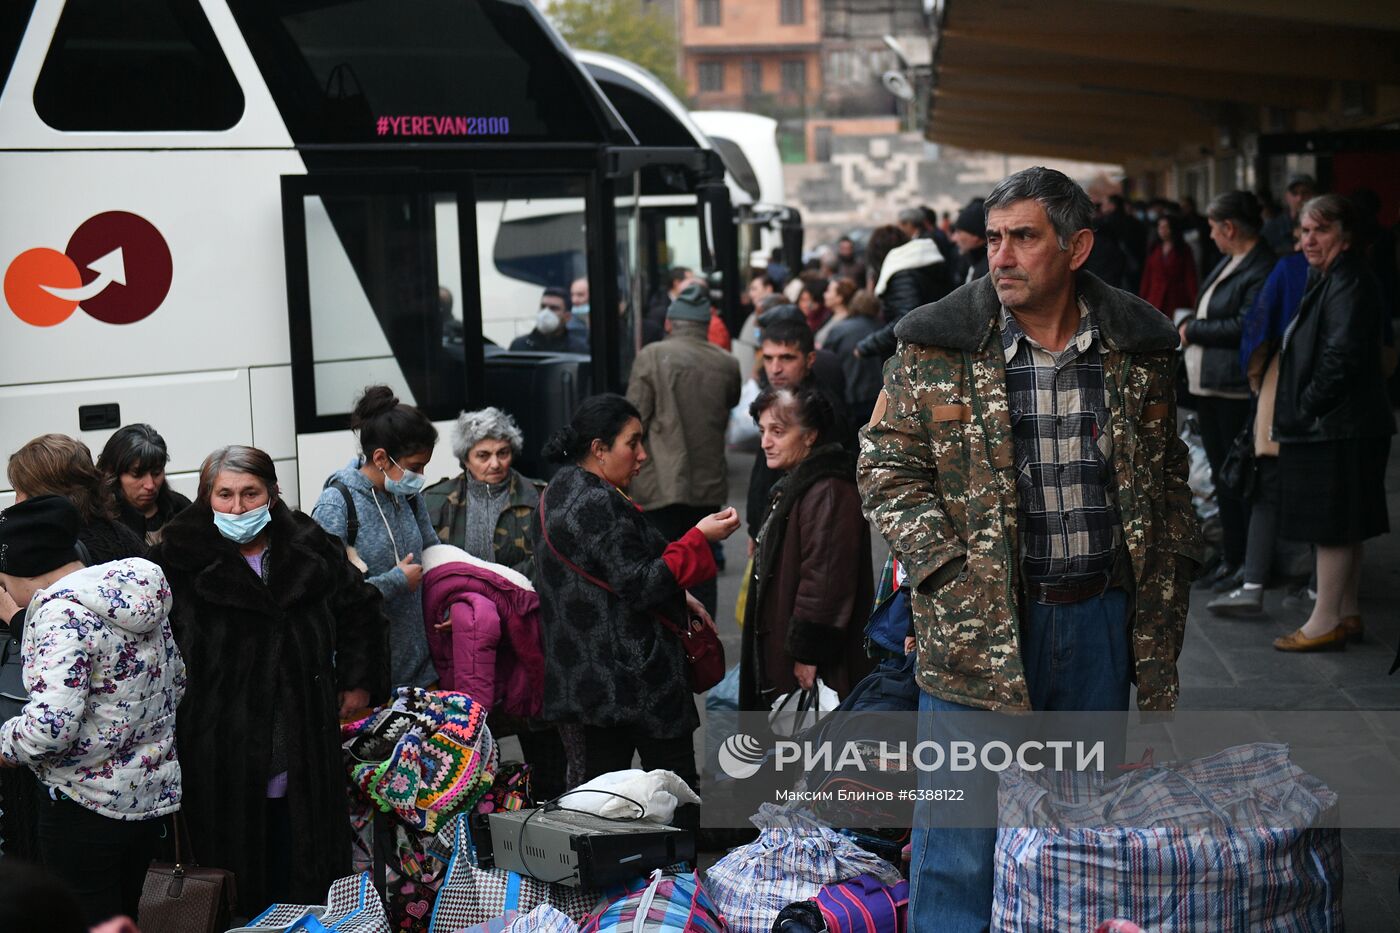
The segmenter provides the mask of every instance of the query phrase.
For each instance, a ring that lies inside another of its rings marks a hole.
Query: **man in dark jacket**
[[[988,273],[985,214],[982,198],[975,198],[964,207],[957,217],[951,237],[961,256],[964,273],[959,284],[965,284],[983,276]]]
[[[514,339],[508,348],[512,351],[565,352],[589,354],[590,350],[587,340],[587,334],[571,330],[568,325],[572,319],[569,294],[563,288],[549,287],[542,294],[535,327],[532,331]]]

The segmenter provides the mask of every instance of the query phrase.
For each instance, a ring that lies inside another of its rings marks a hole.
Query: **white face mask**
[[[561,320],[558,314],[554,311],[548,308],[541,308],[537,314],[536,325],[536,329],[542,334],[548,335],[557,331],[561,325]]]

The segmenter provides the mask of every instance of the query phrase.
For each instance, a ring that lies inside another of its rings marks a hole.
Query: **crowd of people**
[[[404,686],[465,691],[490,709],[493,733],[517,736],[542,799],[639,760],[699,785],[692,736],[699,723],[681,631],[714,625],[724,540],[747,535],[738,706],[758,711],[819,680],[844,695],[870,670],[864,627],[875,603],[871,524],[891,545],[882,591],[904,589],[912,607],[905,636],[924,713],[964,709],[1127,709],[1132,681],[1144,709],[1174,707],[1187,596],[1202,559],[1176,405],[1193,407],[1215,480],[1222,532],[1212,610],[1260,612],[1277,540],[1305,541],[1316,549],[1315,600],[1306,624],[1274,645],[1285,652],[1340,648],[1363,633],[1357,602],[1362,541],[1389,529],[1382,483],[1395,424],[1384,385],[1391,308],[1355,203],[1331,194],[1301,198],[1291,212],[1299,250],[1279,257],[1255,195],[1231,191],[1211,200],[1203,219],[1163,202],[1148,228],[1117,195],[1098,206],[1062,174],[1035,168],[1008,178],[941,228],[931,210],[911,209],[871,233],[863,255],[848,238],[794,277],[773,266],[752,276],[741,322],[720,320],[704,280],[677,268],[652,306],[625,395],[593,395],[553,438],[525,438],[510,415],[493,407],[460,414],[450,445],[462,472],[429,486],[424,473],[441,438],[430,420],[383,385],[366,388],[351,417],[358,448],[305,513],[285,503],[271,456],[238,444],[208,454],[192,502],[166,484],[167,445],[149,424],[119,428],[95,460],[81,440],[47,433],[12,453],[6,466],[17,503],[0,514],[0,619],[21,642],[29,701],[0,726],[6,854],[38,858],[69,882],[90,922],[136,912],[142,877],[178,810],[201,863],[233,869],[245,913],[277,900],[312,902],[351,865],[340,729]],[[985,831],[923,828],[913,834],[911,918],[975,927],[990,909],[990,841]],[[513,349],[586,349],[587,281],[544,292],[536,325]],[[736,411],[759,436],[744,510],[728,507],[726,436]],[[529,444],[557,469],[547,484],[515,469]],[[1064,665],[1055,615],[1074,618],[1072,664]],[[693,805],[675,822],[698,827]]]

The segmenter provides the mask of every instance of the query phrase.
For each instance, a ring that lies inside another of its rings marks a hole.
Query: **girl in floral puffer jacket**
[[[155,853],[164,817],[180,808],[181,778],[175,743],[175,712],[185,689],[185,668],[167,621],[172,599],[162,569],[137,557],[86,568],[74,559],[62,559],[51,569],[32,562],[25,545],[53,531],[53,527],[38,527],[51,519],[65,526],[67,500],[47,496],[27,500],[0,513],[0,540],[16,525],[31,523],[26,543],[0,541],[0,583],[27,608],[22,639],[23,679],[30,696],[21,713],[0,725],[0,762],[30,767],[42,786],[38,839],[42,861],[70,884],[93,924],[116,914],[135,915],[144,873]]]

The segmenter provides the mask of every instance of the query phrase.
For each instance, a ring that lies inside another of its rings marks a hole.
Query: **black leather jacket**
[[[1396,431],[1382,372],[1381,351],[1383,341],[1382,306],[1378,284],[1362,259],[1349,250],[1339,255],[1325,276],[1312,271],[1297,316],[1284,336],[1273,428],[1274,439],[1285,444],[1390,436]]]
[[[880,297],[884,316],[885,324],[881,329],[867,336],[856,346],[862,356],[884,359],[893,354],[897,346],[894,328],[900,319],[915,308],[939,300],[952,291],[954,285],[949,264],[945,262],[903,270],[892,275]]]
[[[1201,388],[1245,394],[1249,392],[1248,381],[1240,366],[1239,357],[1244,315],[1253,307],[1256,298],[1274,265],[1276,258],[1266,242],[1260,239],[1229,277],[1220,282],[1211,297],[1205,318],[1188,320],[1186,327],[1187,342],[1203,346]],[[1202,294],[1220,275],[1229,260],[1225,258],[1217,265],[1201,289]]]

